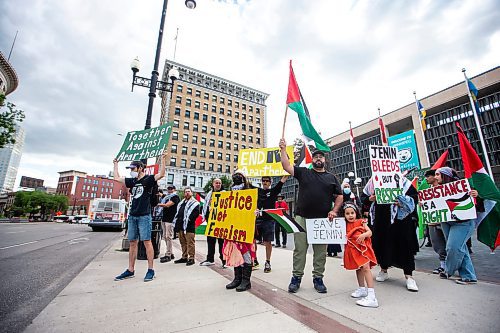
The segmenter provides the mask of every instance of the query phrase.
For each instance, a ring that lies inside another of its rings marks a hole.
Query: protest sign
[[[315,219],[306,219],[306,223],[307,237],[308,244],[346,244],[347,241],[346,236],[346,225],[345,218],[335,218],[331,221],[327,218],[317,218]]]
[[[463,179],[457,181],[423,189],[418,191],[419,201],[421,203],[422,219],[424,224],[454,221],[461,221],[476,218],[476,211],[473,200],[469,194],[471,189],[467,179]]]
[[[139,131],[132,131],[127,133],[123,144],[116,158],[119,161],[129,161],[145,159],[155,157],[161,155],[166,147],[171,134],[172,123],[168,123],[158,127]]]
[[[408,170],[414,168],[418,169],[420,166],[417,149],[416,145],[414,131],[410,130],[405,132],[392,136],[388,138],[388,145],[392,147],[396,147],[398,150],[398,158],[400,162],[401,171]]]
[[[369,148],[370,162],[375,192],[377,203],[382,204],[391,204],[395,202],[397,196],[403,194],[403,177],[401,173],[400,164],[398,157],[398,148],[387,146],[380,146],[370,145]]]
[[[276,147],[274,148],[246,149],[242,149],[239,151],[238,164],[238,169],[243,171],[247,176],[251,177],[274,176],[278,176],[289,175],[281,166],[280,148]],[[286,151],[291,164],[293,166],[293,146],[287,146]]]
[[[156,175],[158,172],[159,168],[159,164],[155,164],[153,165],[147,165],[144,170],[144,173],[147,175]]]
[[[253,243],[254,239],[255,225],[256,216],[255,211],[257,208],[257,189],[244,190],[220,192],[212,192],[213,197],[210,204],[210,212],[207,226],[205,230],[205,235],[235,241],[247,243]]]

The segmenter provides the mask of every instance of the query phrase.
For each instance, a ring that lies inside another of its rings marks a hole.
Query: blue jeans
[[[449,275],[453,275],[457,269],[459,274],[462,279],[478,280],[477,279],[475,272],[466,243],[471,236],[475,229],[475,225],[473,220],[469,220],[464,222],[441,222],[442,229],[446,239],[446,254],[447,252],[445,267],[446,267],[446,271]]]
[[[151,239],[152,225],[152,220],[151,215],[136,216],[132,216],[128,215],[128,239],[131,241],[138,240],[138,239],[142,241]]]

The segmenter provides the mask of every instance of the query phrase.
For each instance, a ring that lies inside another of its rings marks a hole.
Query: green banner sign
[[[166,148],[171,134],[172,127],[172,123],[167,123],[158,127],[145,130],[128,132],[119,153],[116,158],[119,161],[129,161],[145,159],[155,157],[161,155]]]

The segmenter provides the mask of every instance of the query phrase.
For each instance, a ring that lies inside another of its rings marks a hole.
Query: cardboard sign
[[[380,146],[370,145],[369,148],[370,162],[375,192],[377,203],[382,204],[391,204],[395,202],[397,196],[403,194],[403,177],[401,173],[400,164],[398,156],[398,148],[387,146]]]
[[[247,176],[251,177],[274,176],[278,176],[289,175],[281,166],[280,148],[276,147],[274,148],[246,149],[239,150],[238,165],[238,169],[242,170]],[[287,146],[286,151],[291,164],[292,166],[294,163],[293,150],[293,146]]]
[[[208,236],[246,243],[253,243],[254,239],[255,225],[256,216],[255,211],[257,208],[257,201],[258,189],[217,192],[212,193],[212,199],[210,205],[210,210],[208,222],[205,231],[205,235]]]
[[[158,127],[140,131],[134,131],[128,132],[120,151],[116,157],[118,161],[131,161],[145,159],[155,157],[161,155],[166,147],[171,134],[172,123],[168,123]]]
[[[392,147],[396,147],[398,150],[398,158],[400,162],[401,171],[408,170],[414,168],[420,168],[420,166],[417,149],[416,145],[414,131],[410,130],[405,132],[392,136],[388,138],[388,145]]]
[[[309,244],[346,244],[347,240],[346,235],[346,225],[345,218],[335,218],[331,221],[327,218],[318,218],[314,219],[306,219],[307,240]]]
[[[419,201],[421,203],[422,219],[424,224],[454,221],[462,221],[476,218],[476,211],[473,200],[469,193],[471,189],[467,178],[461,180],[433,187],[418,191]]]

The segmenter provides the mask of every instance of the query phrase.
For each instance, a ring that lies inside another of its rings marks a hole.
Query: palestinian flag
[[[471,187],[478,191],[480,197],[484,202],[484,212],[477,212],[476,227],[477,225],[477,236],[478,240],[489,247],[493,252],[500,244],[500,191],[486,171],[479,157],[467,138],[460,125],[456,123],[460,149],[464,166],[465,177],[469,180]]]
[[[312,155],[310,150],[306,143],[302,140],[302,145],[296,145],[294,148],[294,154],[295,166],[309,168],[313,167],[312,166]],[[300,140],[296,140],[299,141],[300,144]]]
[[[306,108],[295,77],[292,66],[292,62],[290,59],[290,69],[288,90],[286,103],[289,108],[293,110],[297,113],[303,134],[305,138],[305,144],[315,146],[319,150],[327,152],[330,152],[330,149],[317,132],[313,126],[310,119],[309,114]]]
[[[288,233],[292,233],[305,232],[305,231],[291,216],[286,213],[285,213],[283,209],[268,209],[266,210],[262,210],[265,212],[280,224],[287,232]]]
[[[207,224],[207,222],[203,220],[201,212],[202,212],[205,201],[203,197],[198,193],[196,193],[196,199],[200,204],[199,208],[200,210],[200,214],[198,217],[195,222],[195,234],[199,234],[204,235]]]
[[[431,170],[437,170],[438,168],[445,167],[446,165],[449,153],[449,148],[450,148],[449,146],[443,154],[442,154],[431,168]]]

